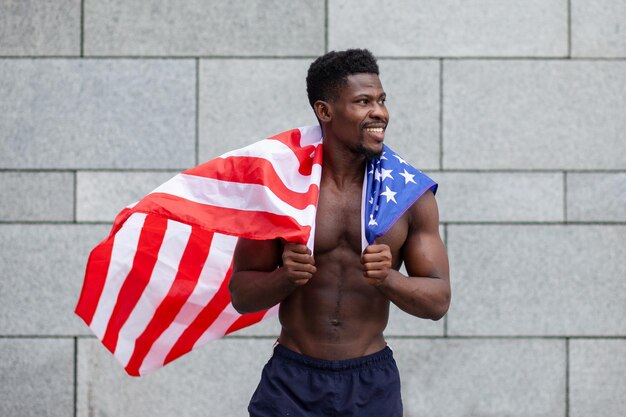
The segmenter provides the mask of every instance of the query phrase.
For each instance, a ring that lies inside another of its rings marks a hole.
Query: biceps
[[[403,256],[407,273],[411,276],[429,277],[447,279],[449,274],[448,260],[445,247],[439,235],[438,231],[427,233],[420,233],[414,234],[407,239],[403,249]]]
[[[244,271],[272,271],[278,267],[281,259],[281,247],[280,242],[273,240],[252,240],[240,238],[235,249],[233,261],[233,272]]]

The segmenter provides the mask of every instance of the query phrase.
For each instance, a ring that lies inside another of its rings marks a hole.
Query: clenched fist
[[[283,264],[282,266],[289,280],[294,284],[300,286],[306,284],[316,271],[315,262],[310,249],[305,245],[302,244],[286,243],[283,250],[282,259]]]
[[[364,269],[364,275],[369,285],[376,286],[382,284],[389,274],[392,264],[392,257],[390,249],[388,245],[375,243],[366,247],[361,256],[361,263]]]

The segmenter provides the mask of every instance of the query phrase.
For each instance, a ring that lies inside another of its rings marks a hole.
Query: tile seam
[[[196,57],[195,64],[195,160],[195,166],[199,165],[199,161],[200,157],[199,152],[200,147],[199,132],[199,109],[200,103],[199,99],[200,95],[199,88],[200,90],[200,59]]]
[[[217,60],[221,59],[226,60],[259,60],[266,59],[270,60],[293,59],[316,59],[318,55],[197,55],[182,55],[178,56],[170,55],[86,55],[82,56],[72,55],[0,55],[0,60],[34,60],[57,59],[80,60],[85,59],[102,60],[106,59],[113,60],[187,60],[196,59]],[[591,56],[569,57],[565,56],[543,57],[521,56],[404,56],[400,57],[396,56],[377,55],[377,59],[384,60],[414,60],[433,61],[437,60],[476,61],[536,61],[593,62],[603,61],[612,62],[626,62],[626,56],[609,57],[603,56]]]
[[[444,158],[444,96],[444,61],[442,58],[439,62],[439,149],[439,166],[440,170],[445,171],[443,166]]]
[[[80,58],[84,57],[84,4],[85,0],[81,0],[80,7]]]

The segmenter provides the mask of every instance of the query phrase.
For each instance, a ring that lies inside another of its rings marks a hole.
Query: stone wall
[[[482,0],[314,1],[0,0],[0,356],[0,416],[242,416],[279,329],[275,320],[208,345],[146,378],[130,378],[73,313],[89,250],[106,235],[116,212],[181,170],[263,136],[316,122],[306,99],[304,80],[309,62],[327,50],[366,46],[378,56],[391,117],[387,143],[440,182],[441,231],[449,251],[454,299],[448,315],[438,323],[416,319],[394,309],[386,334],[401,367],[406,416],[502,416],[623,417],[626,413],[626,4],[625,0]]]

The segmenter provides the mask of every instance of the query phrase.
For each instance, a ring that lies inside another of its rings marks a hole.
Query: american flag
[[[322,164],[321,129],[316,126],[294,129],[231,152],[177,175],[135,204],[122,210],[116,218],[109,236],[94,248],[89,257],[83,287],[76,312],[131,376],[146,375],[205,343],[277,314],[278,306],[266,311],[241,315],[231,306],[228,288],[234,250],[238,237],[254,239],[283,239],[313,247],[315,218]],[[425,191],[434,185],[424,182],[421,191],[410,181],[392,186],[393,191],[387,191],[390,176],[395,172],[386,162],[393,153],[387,148],[380,160],[370,162],[364,184],[363,205],[367,207],[364,229],[370,243],[394,224],[383,219],[386,213],[401,214]],[[407,191],[413,195],[406,198],[390,198],[394,192],[404,195]],[[412,167],[409,175],[420,178]],[[402,209],[390,205],[407,205]]]

